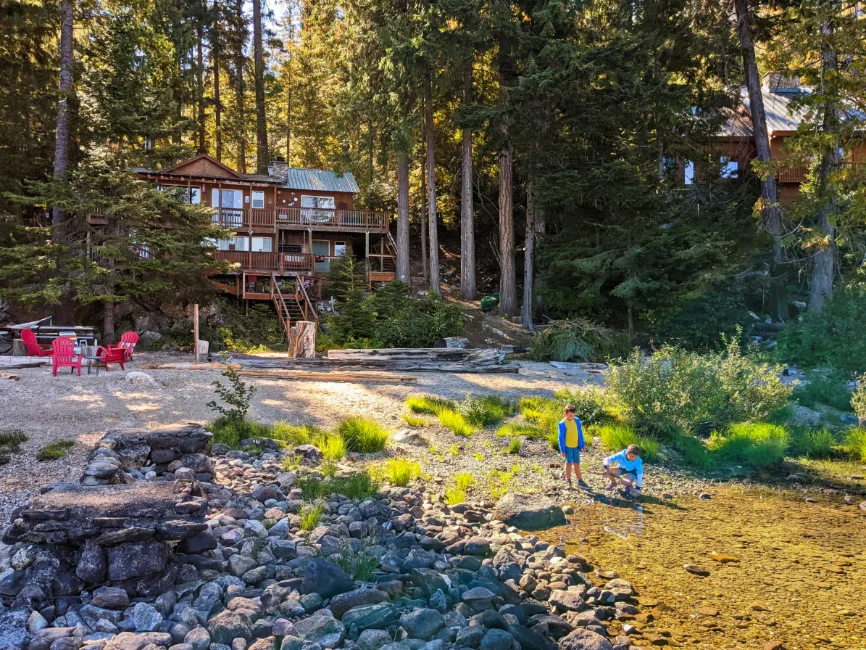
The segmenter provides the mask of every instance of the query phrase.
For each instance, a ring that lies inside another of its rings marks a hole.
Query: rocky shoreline
[[[0,575],[0,648],[44,650],[320,650],[327,648],[406,650],[478,649],[483,650],[605,650],[633,648],[629,621],[640,615],[632,585],[603,571],[593,572],[587,561],[522,529],[565,523],[561,507],[543,497],[508,494],[496,505],[476,503],[446,506],[435,483],[418,481],[406,487],[384,486],[374,495],[354,501],[340,494],[327,494],[318,501],[319,522],[310,523],[310,490],[323,478],[314,453],[296,471],[285,471],[280,452],[273,450],[254,456],[242,451],[216,450],[204,461],[198,452],[186,452],[197,467],[184,467],[182,454],[156,453],[137,439],[138,453],[122,453],[111,445],[99,447],[90,461],[102,463],[99,480],[81,481],[87,490],[133,490],[162,483],[182,486],[174,510],[187,521],[167,534],[136,511],[138,524],[107,532],[65,530],[61,538],[36,530],[39,508],[49,502],[52,490],[33,502],[29,519],[18,510],[6,539],[14,542],[10,568]],[[117,573],[76,572],[88,547],[125,548],[116,564]],[[207,509],[198,524],[194,507],[206,497]],[[160,579],[155,581],[139,573],[150,570]],[[140,589],[143,582],[160,589]]]

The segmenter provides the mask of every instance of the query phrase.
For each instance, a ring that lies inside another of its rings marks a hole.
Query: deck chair
[[[81,368],[83,356],[74,352],[75,345],[73,341],[64,337],[57,337],[52,343],[52,373],[55,377],[59,368],[66,367],[70,367],[72,372],[77,369],[79,378],[81,375]]]
[[[39,344],[33,331],[29,329],[24,329],[21,333],[22,340],[27,350],[28,356],[43,357],[52,355],[52,350],[51,345],[43,345]]]
[[[114,345],[109,345],[106,349],[110,351],[112,350],[121,349],[125,351],[125,355],[124,362],[131,360],[137,343],[139,341],[139,337],[137,333],[130,331],[125,333],[121,337],[121,343]]]
[[[108,364],[113,363],[119,364],[122,370],[125,370],[124,365],[127,360],[127,348],[118,347],[108,348],[100,346],[97,351],[97,356],[100,357],[100,362],[104,364],[107,372],[108,370]]]

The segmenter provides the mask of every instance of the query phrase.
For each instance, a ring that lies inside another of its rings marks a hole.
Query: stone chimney
[[[278,158],[272,162],[273,172],[273,176],[278,179],[283,183],[287,182],[288,178],[288,170],[289,168],[287,162],[282,159],[283,158]]]

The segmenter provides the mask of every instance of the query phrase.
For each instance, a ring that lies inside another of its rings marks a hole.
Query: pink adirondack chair
[[[39,344],[33,331],[29,329],[25,329],[21,333],[22,340],[27,350],[28,356],[43,357],[52,355],[51,345],[43,345]]]
[[[64,337],[57,337],[52,343],[52,366],[53,376],[56,376],[59,368],[66,367],[70,367],[72,372],[77,369],[79,378],[81,375],[82,355],[74,353],[75,343],[71,340]]]
[[[110,344],[107,348],[108,351],[119,349],[125,350],[125,355],[124,362],[131,360],[137,343],[139,341],[139,337],[137,333],[130,331],[125,333],[121,337],[121,343],[114,345]]]
[[[127,360],[127,349],[119,347],[107,348],[100,346],[97,351],[97,356],[100,357],[100,361],[105,365],[106,371],[108,371],[108,364],[113,363],[119,364],[122,370],[125,370],[124,365]]]

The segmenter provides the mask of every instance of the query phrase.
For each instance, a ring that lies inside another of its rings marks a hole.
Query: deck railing
[[[290,228],[297,227],[314,229],[379,230],[388,230],[389,215],[384,212],[361,210],[333,210],[314,208],[279,208],[275,210],[261,209],[216,208],[212,217],[213,224],[228,228],[241,229],[245,228],[264,229],[271,229],[277,226]]]
[[[813,169],[813,165],[800,165],[779,169],[777,181],[785,183],[805,183]],[[859,174],[866,172],[866,163],[860,162],[845,162],[840,164],[839,171],[843,172]]]
[[[223,260],[239,265],[241,270],[250,271],[275,272],[287,272],[310,273],[313,269],[315,256],[307,253],[285,253],[238,251],[213,251],[215,259]]]

